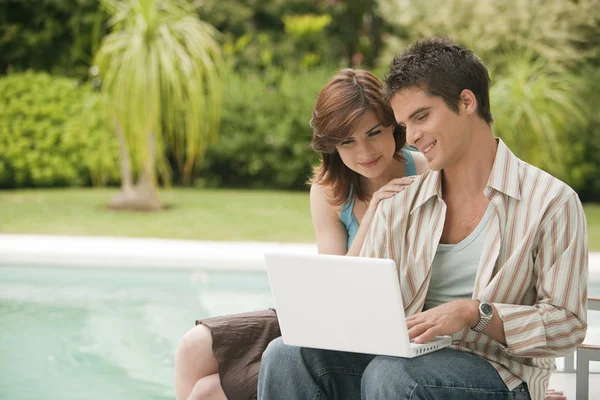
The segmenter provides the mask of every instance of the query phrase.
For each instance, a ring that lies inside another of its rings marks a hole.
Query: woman
[[[392,196],[413,181],[412,176],[423,173],[427,168],[426,158],[419,153],[404,150],[405,134],[396,124],[392,110],[382,97],[380,81],[368,71],[344,69],[331,78],[318,95],[311,122],[313,130],[312,148],[321,153],[321,163],[314,171],[311,181],[310,203],[318,250],[321,254],[358,255],[379,201]],[[175,364],[176,374],[175,383],[177,399],[212,399],[247,400],[256,398],[256,387],[261,355],[269,342],[280,335],[276,315],[273,310],[214,318],[201,321],[183,337],[177,350]]]

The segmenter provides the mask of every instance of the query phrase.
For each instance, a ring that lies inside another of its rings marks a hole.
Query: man
[[[410,338],[418,343],[427,341],[437,335],[452,335],[454,345],[449,348],[411,359],[300,348],[284,345],[279,338],[271,343],[264,355],[259,381],[259,400],[282,399],[543,399],[555,358],[572,353],[585,336],[588,262],[586,222],[583,209],[576,193],[565,184],[514,156],[504,143],[493,136],[489,97],[490,80],[486,67],[472,52],[443,38],[434,38],[415,43],[394,59],[385,80],[385,88],[398,123],[406,129],[408,143],[418,148],[427,157],[431,169],[402,192],[380,204],[360,256],[394,259],[397,264]]]

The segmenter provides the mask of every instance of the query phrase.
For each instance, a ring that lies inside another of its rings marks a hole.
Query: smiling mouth
[[[437,143],[437,140],[435,141],[423,149],[422,152],[424,154],[426,154],[434,148]]]
[[[378,162],[380,160],[381,156],[376,159],[367,163],[357,163],[360,165],[364,167],[370,167],[375,166]]]

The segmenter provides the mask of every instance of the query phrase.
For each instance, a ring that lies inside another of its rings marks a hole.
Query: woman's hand
[[[402,191],[408,186],[412,184],[416,176],[406,176],[408,177],[397,178],[393,179],[374,193],[371,199],[369,204],[369,208],[376,208],[378,204],[381,200],[389,198]]]

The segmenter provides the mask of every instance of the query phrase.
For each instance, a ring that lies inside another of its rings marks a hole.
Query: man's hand
[[[466,327],[471,328],[476,326],[479,321],[479,304],[478,300],[462,299],[446,303],[423,312],[414,315],[407,318],[407,324],[409,331],[409,338],[418,344],[432,340],[437,336],[450,335],[461,330]]]

